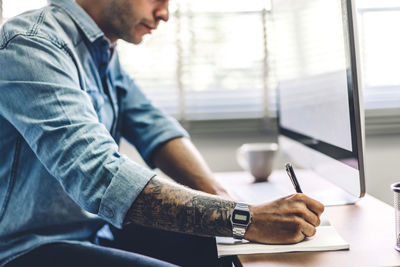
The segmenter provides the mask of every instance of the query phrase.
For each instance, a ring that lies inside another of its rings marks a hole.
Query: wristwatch
[[[247,204],[243,203],[237,203],[231,215],[230,219],[232,226],[233,237],[236,239],[243,239],[248,226],[251,222],[251,215]]]

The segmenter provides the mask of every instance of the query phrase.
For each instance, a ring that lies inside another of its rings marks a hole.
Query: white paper
[[[247,241],[248,240],[239,241],[232,238],[225,238],[217,237],[217,247],[218,257],[233,255],[248,254],[271,253],[299,252],[302,251],[321,251],[338,250],[349,249],[349,245],[337,232],[334,227],[329,225],[327,226],[318,226],[316,235],[299,243],[287,245],[273,245],[254,243]]]

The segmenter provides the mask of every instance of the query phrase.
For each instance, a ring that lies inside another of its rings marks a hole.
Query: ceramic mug
[[[278,148],[278,143],[247,143],[242,145],[237,149],[236,156],[239,165],[245,170],[250,172],[254,177],[256,182],[267,181],[269,176],[273,169],[273,163],[274,157]]]

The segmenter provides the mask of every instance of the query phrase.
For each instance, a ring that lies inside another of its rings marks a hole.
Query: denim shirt
[[[7,21],[0,30],[0,266],[40,245],[52,242],[85,242],[107,222],[119,228],[123,226],[125,216],[132,203],[155,173],[148,168],[141,166],[118,152],[119,137],[124,137],[135,146],[148,165],[152,167],[150,157],[157,146],[173,138],[188,135],[177,122],[156,108],[151,103],[121,68],[118,57],[100,29],[85,11],[72,0],[53,0],[44,8],[28,12]]]

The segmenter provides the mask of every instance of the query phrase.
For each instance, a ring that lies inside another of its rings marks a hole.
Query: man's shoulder
[[[40,38],[61,46],[65,45],[66,42],[70,42],[75,43],[79,42],[81,38],[79,32],[71,18],[59,8],[55,6],[47,6],[40,9],[29,11],[7,20],[0,29],[0,49],[5,47],[17,37],[22,36],[25,38]]]

